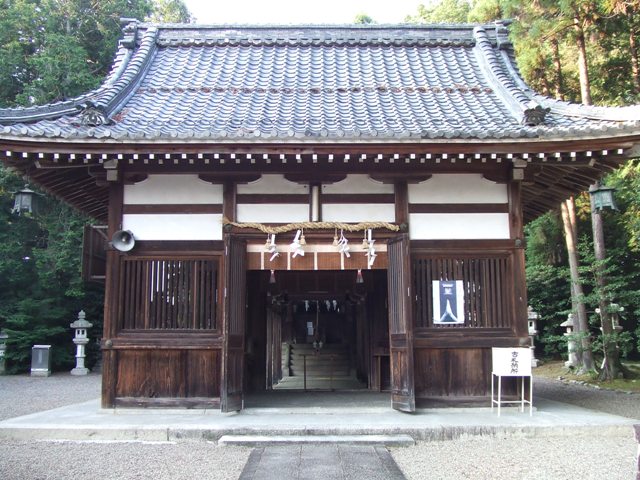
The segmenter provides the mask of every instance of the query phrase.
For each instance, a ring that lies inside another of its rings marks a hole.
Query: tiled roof
[[[23,137],[76,139],[102,139],[118,141],[205,142],[385,142],[460,139],[556,139],[607,136],[631,133],[640,129],[639,108],[600,108],[572,105],[539,96],[527,87],[517,73],[504,24],[486,26],[292,26],[282,27],[155,25],[131,23],[127,28],[111,73],[101,88],[77,99],[41,107],[0,110],[0,137]]]

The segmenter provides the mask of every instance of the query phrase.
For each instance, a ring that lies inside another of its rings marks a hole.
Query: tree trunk
[[[623,372],[619,354],[618,346],[613,337],[614,330],[612,323],[611,315],[609,311],[609,302],[606,295],[607,282],[605,268],[605,261],[606,257],[602,219],[601,214],[595,211],[593,200],[591,200],[591,214],[593,234],[594,249],[596,261],[595,266],[596,285],[600,312],[604,359],[600,376],[601,380],[612,380],[621,376]]]
[[[574,26],[576,33],[576,43],[578,50],[578,63],[580,83],[582,104],[589,105],[592,104],[590,92],[590,86],[587,57],[585,36],[583,26],[580,18],[576,15],[574,18]]]
[[[594,370],[594,363],[591,348],[591,343],[583,290],[579,274],[579,265],[576,245],[577,233],[574,198],[572,197],[561,203],[562,216],[570,270],[571,280],[572,306],[575,312],[577,321],[574,327],[576,332],[580,334],[580,342],[581,346],[578,357],[581,364],[580,371],[583,372]]]
[[[633,85],[636,93],[640,93],[640,68],[638,56],[638,47],[635,32],[634,17],[634,13],[632,9],[629,9],[627,14],[629,27],[629,40]]]
[[[563,89],[563,77],[560,54],[559,51],[559,46],[557,38],[552,38],[551,42],[553,61],[555,72],[554,82],[555,86],[555,98],[559,100],[564,100]]]

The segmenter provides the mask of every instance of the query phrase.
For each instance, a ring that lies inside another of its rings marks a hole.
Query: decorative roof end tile
[[[550,108],[545,108],[540,105],[530,101],[529,107],[525,109],[523,113],[522,124],[528,126],[536,126],[544,123],[546,115],[550,112]]]
[[[79,125],[81,126],[96,127],[104,125],[109,125],[114,123],[107,115],[103,107],[97,106],[91,102],[87,102],[84,107],[84,108],[80,114],[80,120]]]
[[[138,20],[134,18],[120,18],[120,24],[123,26],[122,31],[123,37],[119,42],[122,47],[129,49],[134,49],[136,44],[138,25]]]
[[[509,34],[508,25],[512,22],[508,21],[496,21],[496,37],[498,49],[502,50],[512,48],[511,42],[509,38]]]

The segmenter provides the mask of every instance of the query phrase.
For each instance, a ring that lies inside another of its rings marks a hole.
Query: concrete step
[[[415,440],[409,435],[383,435],[364,434],[360,435],[224,435],[219,438],[218,445],[247,446],[251,447],[264,446],[302,444],[314,444],[318,445],[327,444],[377,445],[384,446],[409,446],[415,444]]]

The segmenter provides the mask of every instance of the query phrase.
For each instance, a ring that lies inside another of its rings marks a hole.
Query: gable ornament
[[[102,107],[97,106],[90,102],[88,102],[83,109],[80,114],[80,126],[97,127],[112,124],[112,120],[110,119],[105,111]]]
[[[534,102],[530,102],[529,107],[524,109],[522,123],[527,126],[536,126],[544,123],[546,115],[550,112],[550,108],[546,108]]]

